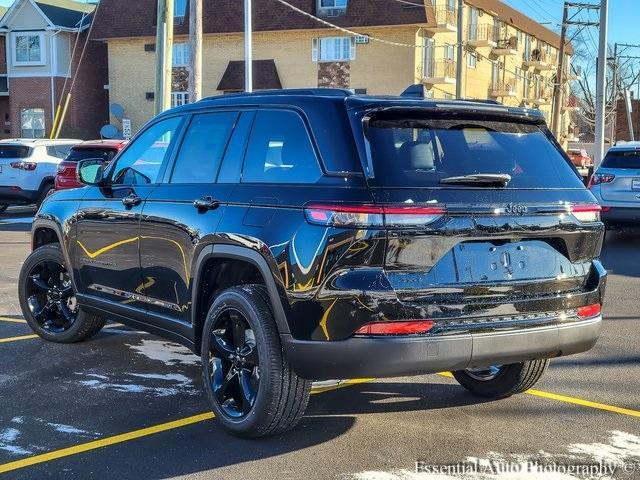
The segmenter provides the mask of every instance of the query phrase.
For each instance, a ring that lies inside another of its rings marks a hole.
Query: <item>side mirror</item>
[[[92,159],[85,159],[78,162],[76,168],[76,179],[83,184],[96,186],[104,184],[104,160],[99,158],[94,158]]]

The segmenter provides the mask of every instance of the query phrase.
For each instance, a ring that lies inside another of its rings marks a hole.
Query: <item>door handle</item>
[[[141,197],[138,196],[134,194],[131,194],[126,197],[125,196],[122,200],[123,205],[127,207],[128,208],[139,205],[142,201]]]
[[[199,199],[194,200],[193,206],[199,210],[211,210],[215,209],[219,207],[219,201],[216,200],[209,196],[204,196]]]

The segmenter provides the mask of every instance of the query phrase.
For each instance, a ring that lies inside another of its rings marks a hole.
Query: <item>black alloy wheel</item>
[[[255,403],[259,386],[260,374],[259,359],[255,335],[248,322],[241,312],[234,308],[228,308],[218,312],[213,324],[210,346],[208,353],[210,368],[210,379],[212,391],[220,409],[231,418],[241,418],[249,414]]]
[[[51,333],[61,333],[69,330],[77,320],[78,308],[76,299],[69,274],[64,266],[52,260],[44,260],[32,266],[27,275],[26,296],[29,309],[33,318],[42,329]]]

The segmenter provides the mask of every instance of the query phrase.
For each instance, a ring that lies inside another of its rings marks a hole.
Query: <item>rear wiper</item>
[[[455,176],[443,178],[438,182],[441,184],[455,184],[478,185],[494,186],[492,185],[506,186],[511,181],[512,177],[508,174],[478,173],[480,174],[472,174],[461,176]]]

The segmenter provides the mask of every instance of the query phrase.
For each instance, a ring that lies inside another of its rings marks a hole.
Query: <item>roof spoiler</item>
[[[400,95],[402,97],[408,98],[433,99],[426,95],[426,89],[424,85],[420,84],[413,84],[406,88]],[[487,99],[461,99],[462,101],[478,103],[486,104],[491,105],[502,105],[502,103],[495,100]]]

